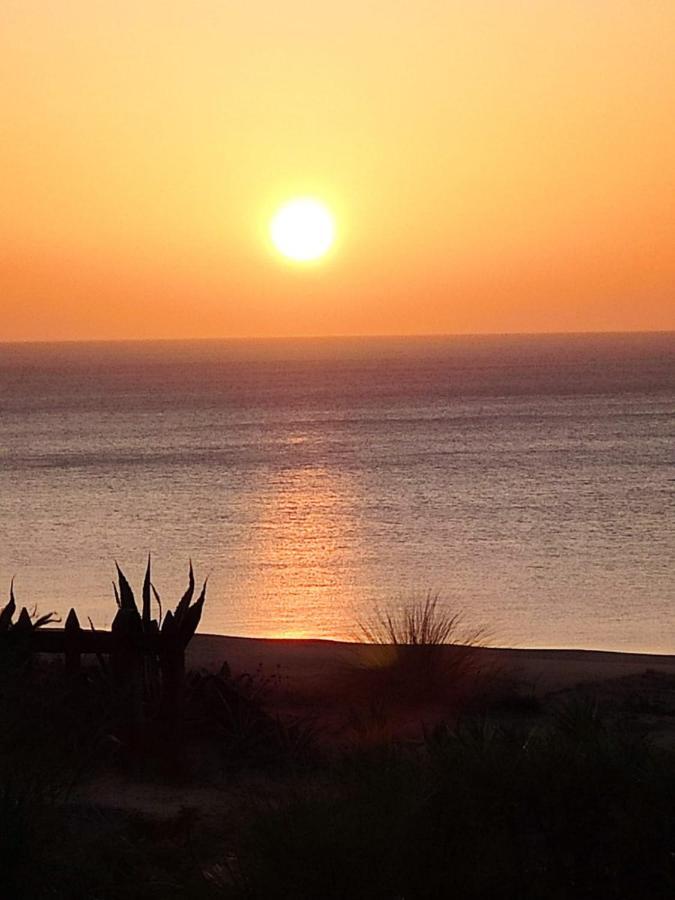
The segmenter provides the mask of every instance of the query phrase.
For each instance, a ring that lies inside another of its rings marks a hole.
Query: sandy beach
[[[189,669],[218,671],[226,661],[234,675],[254,674],[273,685],[267,696],[269,710],[284,716],[309,716],[325,725],[325,733],[348,744],[353,737],[345,724],[349,710],[343,694],[335,687],[344,683],[345,673],[358,671],[382,660],[382,648],[369,645],[324,640],[243,638],[198,633],[189,645],[186,662]],[[540,714],[554,701],[579,688],[587,688],[593,696],[623,702],[628,698],[641,706],[641,722],[667,743],[675,742],[675,656],[567,649],[513,649],[473,647],[476,671],[499,674],[526,694],[542,700]],[[241,791],[262,789],[254,777],[253,788],[247,779],[223,791],[204,786],[145,784],[110,774],[80,787],[76,794],[79,800],[110,808],[141,810],[154,817],[171,818],[187,805],[199,808],[202,815],[215,817],[230,813]],[[442,720],[447,711],[442,704],[420,704],[404,711],[390,707],[387,725],[392,736],[417,741],[421,736],[420,723]],[[508,710],[500,717],[505,723],[513,719],[513,713]],[[656,701],[666,711],[653,716]]]
[[[216,670],[226,661],[234,674],[259,670],[268,677],[277,676],[285,682],[291,691],[306,695],[323,693],[347,667],[373,664],[382,652],[382,648],[362,644],[324,640],[243,638],[198,633],[189,646],[187,656],[188,668]],[[665,655],[570,649],[524,649],[477,647],[472,649],[477,665],[484,670],[498,670],[529,686],[539,695],[573,688],[582,684],[602,682],[638,675],[648,670],[675,676],[675,655]]]

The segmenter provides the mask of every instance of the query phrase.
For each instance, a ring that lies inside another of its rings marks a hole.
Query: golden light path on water
[[[358,619],[358,601],[354,579],[354,550],[363,546],[359,526],[358,475],[335,472],[320,466],[307,465],[288,469],[270,478],[270,482],[262,492],[265,500],[258,513],[258,518],[248,550],[252,559],[247,578],[239,587],[251,600],[251,615],[270,624],[259,635],[265,637],[313,637],[325,630],[325,623],[334,619],[336,607]],[[353,635],[345,633],[338,636],[345,638],[356,637],[356,624]],[[300,442],[302,437],[289,436],[289,442]]]

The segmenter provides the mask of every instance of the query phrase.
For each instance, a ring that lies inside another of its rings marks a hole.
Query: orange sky
[[[675,4],[670,0],[339,0],[182,0],[4,0],[0,10],[0,340],[327,334],[675,329]],[[314,194],[332,206],[338,222],[339,243],[325,263],[305,269],[283,263],[268,247],[265,225],[278,203],[297,194]]]

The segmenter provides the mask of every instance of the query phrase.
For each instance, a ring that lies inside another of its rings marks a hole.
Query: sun
[[[333,216],[326,206],[316,199],[309,197],[292,199],[279,208],[270,222],[270,236],[275,247],[286,258],[296,262],[310,262],[323,257],[333,244],[335,237],[335,226]]]

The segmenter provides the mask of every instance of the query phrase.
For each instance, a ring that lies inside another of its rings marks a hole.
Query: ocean
[[[154,581],[166,608],[180,597],[191,558],[198,577],[210,576],[202,631],[235,635],[355,638],[364,619],[433,590],[469,627],[484,626],[495,646],[595,648],[675,653],[675,333],[655,334],[39,344],[0,344],[0,590],[6,595],[12,575],[19,603],[64,615],[71,606],[99,627],[109,626],[115,612],[112,584],[116,559],[139,590],[148,551],[153,555]]]

